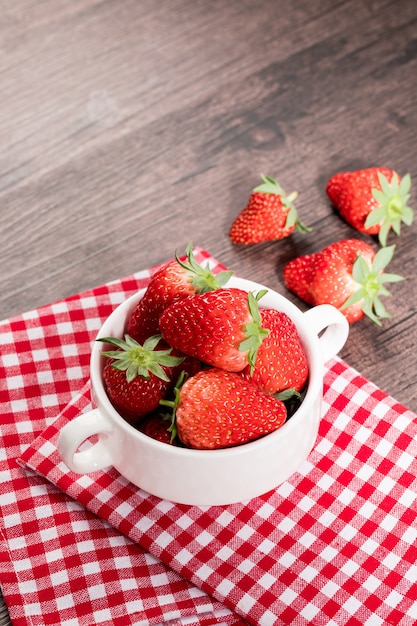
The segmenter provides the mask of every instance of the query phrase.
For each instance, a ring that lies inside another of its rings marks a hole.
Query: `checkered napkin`
[[[194,611],[200,597],[202,607],[213,601],[212,619],[238,620],[238,615],[252,625],[377,626],[388,624],[407,626],[417,623],[417,495],[417,417],[337,358],[326,364],[322,422],[315,448],[298,472],[274,491],[244,503],[220,507],[199,507],[179,505],[150,496],[121,478],[115,470],[84,476],[73,475],[60,460],[56,448],[58,429],[71,418],[91,408],[88,381],[48,427],[20,453],[20,478],[41,486],[54,502],[43,516],[37,504],[37,532],[30,542],[46,562],[50,586],[54,568],[70,555],[77,555],[73,566],[80,568],[81,585],[90,616],[104,602],[103,581],[108,568],[112,576],[121,575],[114,556],[100,559],[97,546],[76,533],[90,531],[92,520],[104,532],[121,541],[122,534],[142,549],[141,559],[165,569],[166,584],[187,580],[190,587],[180,589],[194,599]],[[29,563],[27,540],[21,538],[22,515],[19,501],[13,510],[20,542],[13,557],[18,583],[28,578],[39,601],[38,579],[33,583],[33,564]],[[74,586],[71,562],[64,564],[68,580],[55,585],[56,601],[65,597],[61,611],[74,601]],[[66,542],[54,504],[62,502],[72,518],[71,540]],[[128,592],[118,587],[120,599],[117,609],[126,612]],[[152,599],[162,602],[158,587]],[[223,610],[227,615],[216,618],[216,611]],[[48,545],[54,557],[45,556]],[[144,572],[145,589],[151,589]],[[77,528],[74,523],[81,520],[86,524]],[[95,334],[100,324],[92,324]]]
[[[92,343],[103,321],[117,305],[146,284],[156,267],[129,277],[0,323],[0,582],[14,626],[126,626],[130,624],[183,626],[240,625],[246,623],[228,608],[185,579],[107,522],[98,517],[39,474],[21,467],[20,455],[28,454],[40,435],[62,413],[70,415],[88,394],[89,361]],[[215,271],[223,268],[202,249],[194,251],[199,262],[209,262]]]

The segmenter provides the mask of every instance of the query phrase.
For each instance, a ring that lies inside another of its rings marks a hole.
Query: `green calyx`
[[[288,228],[294,225],[296,230],[301,233],[311,232],[312,229],[304,224],[299,220],[297,211],[294,202],[298,196],[298,192],[293,192],[287,195],[279,183],[271,177],[261,174],[262,183],[252,191],[262,193],[279,195],[283,206],[289,209],[286,220],[285,228]]]
[[[360,285],[357,291],[348,298],[341,308],[346,308],[362,300],[362,310],[370,319],[378,325],[381,325],[381,319],[391,317],[380,300],[380,296],[390,296],[389,291],[385,288],[384,283],[392,283],[404,280],[402,276],[384,272],[384,268],[388,265],[392,258],[395,250],[395,245],[382,248],[377,252],[371,265],[359,254],[353,265],[352,274],[353,279]]]
[[[171,348],[163,350],[156,350],[155,348],[163,336],[157,335],[148,338],[142,346],[127,334],[124,339],[109,337],[100,338],[96,340],[115,346],[119,350],[101,352],[104,356],[115,359],[111,366],[118,370],[126,371],[126,377],[128,382],[132,382],[137,376],[148,379],[151,373],[169,383],[169,379],[163,367],[174,367],[180,364],[184,358],[171,356]]]
[[[397,235],[400,235],[401,229],[401,222],[410,227],[413,221],[413,209],[407,205],[410,197],[411,181],[410,174],[406,174],[400,181],[399,177],[395,172],[390,183],[382,173],[378,172],[378,178],[382,189],[372,189],[373,198],[378,202],[378,206],[369,213],[365,222],[365,227],[368,228],[380,224],[381,226],[378,238],[382,246],[386,245],[387,237],[391,227]]]
[[[187,245],[185,253],[187,261],[182,261],[176,252],[175,257],[179,265],[189,273],[191,277],[191,283],[196,289],[197,293],[206,293],[210,291],[213,291],[225,285],[234,273],[233,271],[224,271],[214,276],[208,264],[203,268],[196,260],[192,250],[192,241]]]
[[[282,402],[287,401],[291,399],[300,399],[301,397],[301,393],[296,390],[296,389],[292,387],[290,388],[284,389],[284,390],[278,393],[274,394],[273,393],[274,397],[282,401]]]
[[[248,362],[250,366],[250,374],[252,375],[255,365],[255,363],[259,348],[263,340],[269,335],[270,331],[261,326],[261,316],[259,311],[258,302],[267,292],[267,290],[262,290],[257,293],[256,297],[252,292],[248,292],[248,305],[252,320],[245,325],[244,332],[246,337],[239,345],[239,350],[243,352],[248,352]]]
[[[183,370],[180,374],[178,379],[173,390],[173,399],[162,399],[158,402],[161,406],[169,408],[172,411],[168,414],[164,414],[163,418],[170,421],[170,425],[167,430],[171,435],[170,442],[172,443],[177,435],[176,416],[176,412],[180,399],[180,391],[182,387],[188,376]]]

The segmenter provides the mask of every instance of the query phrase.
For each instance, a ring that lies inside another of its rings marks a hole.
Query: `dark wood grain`
[[[211,0],[120,1],[76,0],[69,2],[18,0],[0,3],[0,191],[1,213],[0,258],[0,318],[5,318],[166,260],[192,240],[242,275],[281,291],[303,309],[304,305],[286,291],[282,281],[282,266],[295,255],[317,250],[337,239],[357,234],[333,212],[324,192],[327,178],[337,170],[386,164],[417,181],[417,3],[413,0],[339,0],[258,0]],[[393,317],[380,328],[365,320],[354,325],[341,357],[401,402],[416,410],[416,225],[388,241],[398,243],[391,269],[405,275],[406,281],[392,286],[393,297],[386,303]],[[261,171],[277,177],[285,189],[299,191],[298,207],[301,218],[315,229],[309,236],[295,235],[284,241],[248,247],[233,246],[228,238],[229,224],[245,203]]]

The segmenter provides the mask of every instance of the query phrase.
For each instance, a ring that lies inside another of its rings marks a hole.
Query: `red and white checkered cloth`
[[[145,285],[153,269],[9,320],[0,327],[0,364],[2,415],[0,450],[1,492],[1,543],[0,582],[15,626],[50,624],[68,626],[147,624],[232,624],[316,626],[409,626],[417,621],[417,417],[338,358],[327,363],[324,387],[323,417],[316,446],[298,472],[272,492],[244,503],[220,507],[195,507],[176,504],[151,496],[122,479],[115,470],[80,477],[70,472],[60,460],[56,447],[58,429],[68,420],[91,408],[88,378],[90,347],[102,322],[116,305]],[[206,251],[196,250],[199,261],[206,259],[217,269],[223,269]]]

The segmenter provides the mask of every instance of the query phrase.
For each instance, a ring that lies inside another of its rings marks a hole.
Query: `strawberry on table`
[[[269,334],[260,345],[252,374],[248,365],[242,373],[247,380],[252,382],[265,391],[272,394],[276,394],[288,389],[293,389],[299,393],[304,387],[308,377],[308,362],[295,325],[286,313],[271,309],[260,309],[262,327],[270,330]]]
[[[331,244],[320,251],[293,259],[284,267],[283,276],[287,288],[309,304],[316,305],[328,303],[340,309],[350,323],[357,321],[367,315],[375,324],[381,325],[381,319],[390,317],[379,297],[391,295],[383,284],[401,281],[404,277],[384,272],[386,267],[393,257],[395,246],[383,247],[377,253],[366,242],[353,238],[339,241]]]
[[[231,225],[229,236],[232,242],[236,244],[254,244],[267,241],[282,239],[289,236],[295,229],[300,232],[306,232],[311,230],[299,220],[294,202],[298,194],[294,192],[287,196],[278,182],[269,176],[261,175],[262,183],[252,191],[247,205],[239,214]]]
[[[372,235],[378,234],[380,243],[385,246],[387,241],[387,237],[391,229],[399,236],[401,229],[401,222],[408,226],[413,222],[413,210],[407,205],[410,197],[411,179],[408,173],[402,179],[394,170],[383,167],[374,167],[350,172],[340,172],[332,176],[327,182],[326,191],[331,202],[345,220],[358,231]]]
[[[192,356],[209,365],[234,372],[243,370],[248,364],[253,368],[259,346],[270,331],[261,327],[261,321],[257,300],[266,292],[262,291],[255,296],[241,289],[224,287],[204,294],[197,294],[182,300],[178,300],[165,309],[160,318],[160,329],[163,337],[168,344],[176,348],[182,353]]]
[[[163,402],[163,404],[174,406],[177,433],[182,443],[187,446],[198,449],[217,449],[244,444],[276,430],[286,421],[286,407],[282,401],[264,392],[238,374],[215,368],[211,368],[201,371],[187,380],[178,391],[175,403]]]
[[[99,341],[110,344],[118,349],[101,353],[107,358],[103,369],[103,380],[109,398],[116,409],[129,423],[135,423],[142,417],[158,408],[160,401],[174,385],[180,373],[179,368],[184,359],[180,356],[172,354],[172,347],[160,349],[161,336],[154,336],[146,340],[142,346],[126,334],[125,340],[112,337],[99,338]]]
[[[143,343],[148,337],[159,333],[159,318],[164,309],[174,301],[196,293],[204,293],[218,288],[225,285],[234,272],[226,271],[214,275],[208,265],[204,267],[197,263],[192,250],[192,246],[190,242],[186,249],[186,260],[182,261],[177,255],[154,274],[151,279],[144,295],[135,308],[128,321],[126,332],[139,343]]]

